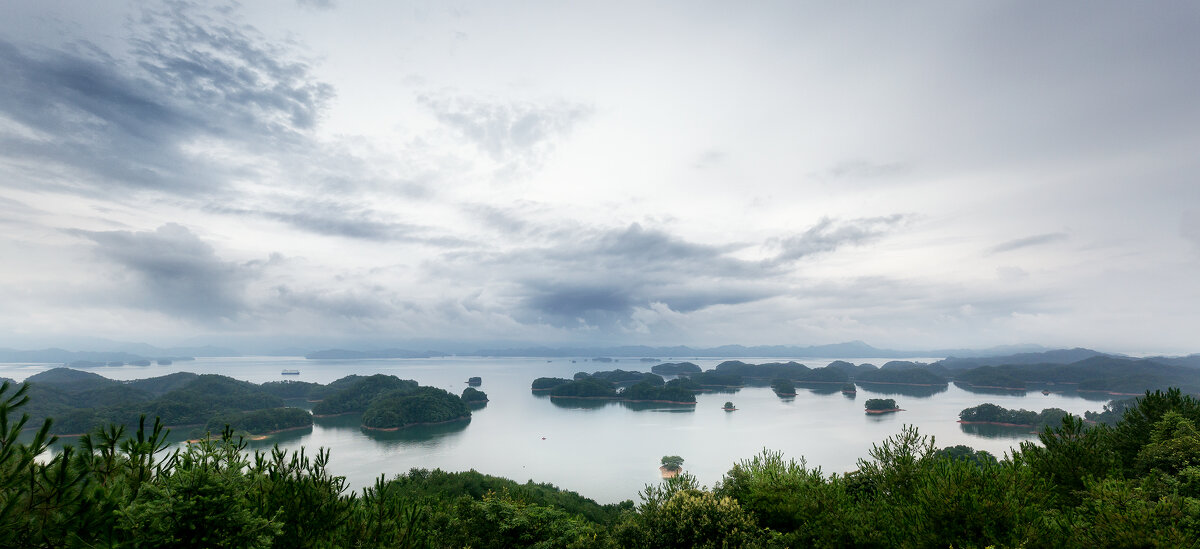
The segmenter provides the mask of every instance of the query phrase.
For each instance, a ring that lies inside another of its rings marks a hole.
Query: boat
[[[281,375],[300,375],[300,371],[296,369],[286,369],[282,370]]]

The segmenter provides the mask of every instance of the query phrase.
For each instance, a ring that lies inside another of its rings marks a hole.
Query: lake
[[[922,434],[934,436],[938,447],[963,444],[1001,456],[1012,447],[1036,436],[1022,429],[956,424],[960,410],[987,402],[1037,411],[1054,406],[1075,414],[1100,410],[1107,401],[1057,394],[976,394],[951,385],[942,391],[898,386],[860,386],[854,399],[840,393],[840,384],[812,389],[797,386],[797,397],[782,400],[767,387],[746,387],[731,393],[699,393],[695,407],[592,401],[559,401],[532,394],[529,385],[536,377],[571,377],[575,372],[619,369],[647,371],[656,363],[629,359],[605,363],[577,359],[453,357],[440,358],[313,361],[298,357],[241,357],[233,358],[201,358],[169,365],[104,367],[87,370],[116,380],[142,379],[182,371],[220,374],[257,383],[287,379],[324,383],[352,374],[389,374],[460,394],[468,377],[481,376],[490,403],[474,413],[470,422],[379,433],[362,431],[355,415],[316,420],[313,429],[282,433],[266,441],[252,443],[251,448],[269,449],[274,443],[285,449],[331,449],[330,471],[346,476],[354,489],[369,485],[382,473],[390,477],[416,467],[459,471],[471,469],[524,482],[530,479],[573,490],[605,504],[633,498],[647,484],[658,482],[660,457],[675,454],[685,458],[684,469],[710,488],[738,460],[748,459],[766,447],[828,473],[853,471],[875,443],[897,433],[905,423],[917,426]],[[57,364],[0,364],[0,376],[20,380]],[[875,416],[864,414],[863,404],[867,398],[894,398],[903,412]],[[730,358],[676,358],[669,361],[692,361],[707,370]],[[811,368],[824,366],[834,359],[796,358]],[[747,363],[784,362],[789,359],[742,358]],[[882,364],[890,359],[844,359],[854,363]],[[721,406],[731,400],[739,410],[725,413]],[[299,376],[280,376],[282,369],[299,369]],[[933,357],[907,360],[935,361]]]

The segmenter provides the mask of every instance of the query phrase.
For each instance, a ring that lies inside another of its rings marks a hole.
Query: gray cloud
[[[1059,232],[1057,233],[1046,233],[1007,241],[994,246],[988,249],[988,254],[1002,253],[1024,248],[1038,246],[1052,243],[1064,240],[1069,236],[1065,233]]]
[[[373,292],[299,290],[294,289],[286,285],[274,287],[275,293],[269,306],[281,313],[285,314],[297,309],[308,310],[325,317],[340,317],[348,319],[383,319],[393,314],[396,309],[393,296],[376,288]]]
[[[855,219],[847,221],[839,221],[829,218],[824,218],[803,233],[782,239],[779,243],[781,250],[777,256],[766,263],[772,265],[778,265],[794,261],[820,253],[831,252],[841,247],[851,245],[860,245],[872,242],[881,238],[894,230],[908,218],[903,214],[895,214],[889,216]]]
[[[135,306],[187,317],[208,320],[234,317],[244,310],[244,287],[254,273],[247,267],[219,260],[212,247],[182,226],[170,222],[151,232],[72,230],[68,232],[96,243],[95,253],[98,257],[118,266],[131,276],[133,286],[126,289]]]
[[[331,87],[312,78],[307,63],[289,60],[285,49],[267,42],[252,29],[234,22],[230,13],[210,12],[184,2],[172,2],[160,11],[145,11],[138,22],[140,34],[131,39],[132,59],[122,62],[89,43],[70,49],[31,48],[0,41],[0,115],[19,123],[24,129],[0,133],[0,157],[40,166],[34,177],[21,179],[27,185],[72,187],[77,191],[97,191],[115,186],[189,193],[221,191],[226,175],[245,175],[246,168],[207,158],[188,150],[199,139],[211,139],[244,151],[260,150],[266,145],[296,145],[298,134],[311,128],[333,93]],[[62,170],[75,177],[62,178]]]
[[[223,214],[258,217],[284,223],[294,228],[321,235],[382,242],[405,242],[426,244],[441,247],[460,247],[474,245],[469,241],[449,235],[432,227],[382,220],[388,217],[380,212],[354,204],[329,201],[306,201],[293,204],[290,209],[253,209],[232,207],[214,203],[206,209]]]
[[[583,105],[561,102],[540,105],[526,102],[495,102],[459,96],[438,96],[424,95],[417,98],[440,122],[453,129],[507,169],[518,172],[536,169],[552,151],[556,140],[569,134],[572,128],[591,114],[592,108]]]
[[[777,296],[786,290],[775,279],[781,273],[754,261],[741,260],[730,255],[745,245],[720,246],[694,243],[660,229],[646,228],[636,223],[626,227],[606,229],[580,228],[542,230],[535,227],[521,227],[529,233],[537,233],[547,241],[545,245],[484,254],[460,252],[443,256],[444,261],[432,266],[435,277],[457,273],[486,273],[487,280],[505,281],[495,289],[514,303],[513,316],[523,322],[549,324],[564,327],[578,327],[581,321],[590,328],[620,329],[637,309],[660,303],[677,312],[690,312],[714,306],[745,303]]]

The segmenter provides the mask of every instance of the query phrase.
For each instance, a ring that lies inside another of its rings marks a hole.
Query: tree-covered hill
[[[442,389],[431,387],[423,387],[409,388],[405,387],[386,392],[373,399],[363,413],[362,426],[373,429],[396,429],[418,425],[442,423],[470,419],[471,411],[463,399]]]
[[[651,372],[660,375],[674,375],[698,373],[703,370],[697,365],[690,362],[680,362],[678,363],[664,363],[656,365],[651,368]]]
[[[399,379],[395,376],[380,374],[370,376],[358,377],[348,383],[340,384],[341,388],[329,394],[322,400],[313,406],[313,413],[318,416],[365,412],[373,400],[384,393],[395,391],[410,391],[419,387],[416,381]]]

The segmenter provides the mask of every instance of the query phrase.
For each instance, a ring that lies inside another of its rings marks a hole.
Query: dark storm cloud
[[[831,252],[841,247],[866,244],[877,240],[893,231],[906,220],[906,216],[898,214],[888,216],[856,219],[845,221],[839,221],[829,218],[824,218],[803,233],[782,239],[780,243],[781,250],[779,254],[767,263],[773,265],[783,264],[821,253]]]
[[[459,96],[423,96],[417,98],[442,123],[456,131],[493,159],[513,170],[537,168],[553,148],[555,140],[568,134],[572,128],[591,114],[592,108],[583,105],[561,102],[541,105],[527,102],[494,102]]]
[[[251,29],[234,23],[227,14],[213,13],[179,1],[162,10],[143,13],[137,27],[142,33],[131,40],[133,58],[126,63],[89,44],[64,49],[24,47],[0,40],[0,114],[17,122],[26,130],[0,133],[0,157],[43,165],[47,179],[25,182],[45,186],[48,182],[93,191],[114,187],[150,188],[182,193],[211,192],[223,187],[222,175],[232,171],[184,150],[198,139],[207,138],[253,151],[267,144],[295,143],[298,133],[311,128],[333,92],[330,86],[313,80],[305,63],[287,60],[285,51],[265,41]],[[65,184],[55,171],[64,170],[76,176]]]
[[[1049,233],[1036,235],[1007,241],[989,248],[988,253],[993,254],[1011,251],[1019,249],[1049,244],[1067,239],[1069,235],[1059,232],[1057,233]]]
[[[220,260],[211,246],[182,226],[170,222],[151,232],[109,231],[104,232],[75,230],[67,231],[96,243],[95,253],[98,257],[121,268],[130,275],[131,286],[125,289],[124,296],[132,301],[131,305],[204,320],[234,317],[244,309],[242,293],[246,282],[254,274],[248,267]]]

